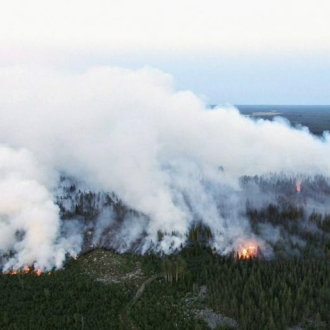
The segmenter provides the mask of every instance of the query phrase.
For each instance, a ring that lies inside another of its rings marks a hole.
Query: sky
[[[330,104],[330,2],[326,0],[234,0],[230,1],[216,0],[169,0],[165,1],[151,0],[92,0],[60,0],[56,1],[34,0],[13,0],[3,3],[0,14],[0,67],[37,65],[55,68],[60,71],[83,72],[94,66],[106,65],[137,69],[147,66],[157,68],[172,75],[178,89],[190,90],[211,104]]]

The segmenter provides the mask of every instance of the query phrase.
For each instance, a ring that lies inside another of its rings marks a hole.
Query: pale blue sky
[[[148,64],[172,74],[178,88],[189,89],[205,98],[209,103],[256,104],[330,104],[330,2],[326,0],[262,0],[234,0],[230,1],[216,0],[170,0],[166,1],[148,0],[123,0],[119,1],[99,0],[60,0],[51,2],[42,0],[13,0],[3,5],[0,15],[0,66],[35,64],[55,67],[60,70],[82,71],[94,65],[118,65],[137,69]]]

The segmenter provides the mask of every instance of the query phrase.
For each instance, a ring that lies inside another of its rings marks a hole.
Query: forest
[[[326,210],[330,189],[329,181],[323,177],[294,177],[270,175],[266,177],[242,177],[240,181],[242,194],[256,185],[261,196],[267,196],[261,205],[250,199],[245,200],[244,216],[248,219],[253,235],[265,237],[266,247],[258,247],[258,253],[248,258],[242,257],[237,251],[224,255],[219,254],[212,244],[213,231],[205,223],[196,221],[190,229],[185,246],[169,255],[150,250],[143,255],[134,252],[134,247],[125,253],[118,253],[115,245],[120,243],[109,239],[106,226],[95,241],[90,224],[94,223],[105,205],[110,206],[118,224],[127,216],[148,217],[127,207],[114,194],[96,193],[89,191],[81,191],[72,185],[67,188],[65,194],[57,199],[63,222],[80,216],[85,222],[84,247],[77,259],[68,258],[62,270],[46,272],[38,276],[34,273],[0,274],[0,329],[16,329],[147,329],[239,329],[243,330],[266,329],[330,329],[330,214]],[[161,241],[163,234],[160,230],[158,236]],[[267,255],[267,249],[273,252]]]
[[[252,329],[289,329],[299,325],[304,329],[328,329],[330,322],[330,258],[297,257],[266,260],[258,258],[238,259],[234,256],[220,257],[211,248],[195,243],[178,253],[167,257],[152,254],[145,256],[129,254],[119,255],[112,251],[109,258],[116,258],[115,262],[106,262],[101,256],[108,251],[96,250],[89,252],[75,260],[68,260],[64,270],[37,275],[33,274],[0,275],[1,298],[0,303],[0,329],[151,329]],[[211,328],[207,318],[200,316],[208,309],[219,315],[224,316],[232,322],[222,322]],[[151,278],[141,296],[132,304],[135,294],[143,282]],[[105,276],[115,270],[121,272],[115,281],[107,280]],[[125,277],[125,274],[137,273],[135,267],[139,267],[140,277]],[[106,264],[110,264],[109,269],[103,269]],[[94,266],[92,260],[99,263]]]
[[[39,276],[34,274],[0,275],[0,288],[1,292],[0,309],[1,313],[0,324],[2,329],[179,329],[210,329],[207,319],[200,317],[201,312],[208,309],[231,320],[231,324],[217,324],[216,329],[289,329],[299,325],[304,329],[328,329],[330,322],[330,259],[298,258],[263,260],[257,258],[245,259],[238,259],[232,256],[223,257],[216,254],[209,248],[196,243],[178,254],[163,258],[157,255],[139,256],[130,254],[121,255],[111,252],[112,257],[120,260],[115,267],[125,273],[130,273],[137,263],[141,266],[141,278],[126,278],[113,282],[99,281],[103,271],[96,269],[90,260],[95,260],[103,252],[95,250],[67,263],[64,270],[44,273]],[[142,282],[153,277],[138,300],[132,303],[135,293]]]

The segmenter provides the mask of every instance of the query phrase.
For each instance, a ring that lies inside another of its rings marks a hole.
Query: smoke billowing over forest
[[[296,129],[279,117],[273,121],[253,120],[242,115],[233,107],[220,107],[210,110],[202,100],[191,92],[176,90],[172,77],[155,69],[147,68],[135,71],[120,68],[98,67],[83,73],[64,73],[38,67],[0,68],[0,248],[3,271],[31,265],[39,269],[60,268],[67,254],[74,256],[83,249],[99,246],[140,253],[154,250],[168,254],[197,239],[213,247],[221,254],[234,253],[247,242],[255,243],[264,257],[270,258],[277,252],[282,255],[299,255],[303,251],[323,255],[327,250],[308,246],[310,241],[321,241],[329,238],[330,226],[328,201],[330,193],[330,145],[328,132],[321,137],[314,137],[306,128]]]

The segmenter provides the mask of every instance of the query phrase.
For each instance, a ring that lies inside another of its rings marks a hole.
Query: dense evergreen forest
[[[0,329],[85,329],[147,329],[239,329],[243,330],[266,329],[330,329],[330,214],[327,210],[330,193],[330,185],[327,179],[320,176],[312,178],[302,177],[271,176],[265,177],[241,177],[241,195],[258,190],[256,194],[247,199],[243,212],[250,225],[252,234],[265,240],[266,248],[260,250],[256,256],[248,259],[240,258],[235,251],[224,256],[219,255],[212,245],[213,234],[211,228],[201,222],[196,221],[187,234],[187,241],[181,250],[167,256],[151,251],[142,256],[131,250],[124,254],[117,253],[126,243],[108,235],[124,218],[133,217],[148,221],[147,216],[129,208],[113,194],[101,193],[80,190],[74,185],[68,186],[57,202],[60,208],[63,222],[80,217],[85,225],[83,253],[76,259],[69,259],[63,270],[46,273],[37,276],[33,273],[12,275],[0,274]],[[104,226],[99,234],[93,231],[93,225],[105,208],[110,208],[114,219],[110,227]],[[160,230],[158,237],[160,241],[163,234]],[[133,246],[139,247],[139,239]]]
[[[0,275],[1,298],[0,303],[0,329],[165,329],[210,329],[206,318],[200,317],[202,311],[208,308],[214,312],[233,320],[232,325],[218,323],[217,329],[239,328],[248,330],[257,329],[285,329],[299,325],[304,329],[328,329],[330,324],[330,266],[329,259],[297,258],[267,260],[253,259],[244,260],[233,257],[222,257],[216,254],[209,248],[197,244],[185,249],[181,253],[164,258],[154,255],[145,256],[108,254],[101,251],[93,251],[75,260],[69,261],[64,270],[47,273],[38,276],[34,274]],[[100,270],[97,263],[105,263],[106,258],[117,258],[110,266],[123,274],[130,273],[137,264],[141,269],[141,276],[137,278],[120,277],[115,281],[102,281],[102,277],[108,273],[106,269]],[[138,299],[132,303],[135,294],[144,281],[152,279]]]
[[[44,273],[39,277],[33,274],[15,275],[1,275],[0,280],[1,293],[0,308],[1,314],[0,325],[1,329],[79,329],[103,329],[107,328],[120,329],[118,315],[121,309],[128,301],[132,294],[132,288],[126,284],[104,285],[83,274],[75,265],[68,265],[65,270],[53,272],[49,275]]]

